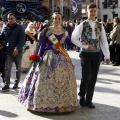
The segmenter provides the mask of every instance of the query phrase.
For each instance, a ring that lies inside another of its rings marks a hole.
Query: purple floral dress
[[[32,66],[30,70],[26,76],[22,86],[19,92],[18,99],[19,101],[27,107],[27,109],[35,111],[46,112],[57,112],[55,113],[64,112],[70,112],[75,110],[77,106],[77,90],[76,79],[74,71],[73,66],[65,57],[65,56],[56,49],[55,49],[53,45],[50,41],[46,35],[42,41],[41,46],[39,50],[38,54],[43,57],[43,61],[41,66],[39,69],[39,66]],[[69,39],[70,40],[68,35],[65,36],[65,39],[62,39],[63,35],[64,34],[56,35],[55,33],[56,38],[59,40],[62,45],[64,45],[65,41],[69,43]],[[39,74],[38,72],[39,70]]]

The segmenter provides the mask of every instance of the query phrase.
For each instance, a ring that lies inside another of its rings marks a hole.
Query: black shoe
[[[81,97],[79,103],[83,108],[86,104],[85,97]]]
[[[13,89],[17,89],[18,88],[18,84],[15,83],[13,87]]]
[[[5,85],[2,89],[3,92],[9,91],[9,89],[10,89],[8,85]]]
[[[112,64],[115,64],[114,60],[113,62],[112,60]]]
[[[91,102],[87,102],[86,105],[90,108],[95,108],[95,105]]]
[[[113,64],[113,66],[119,66],[119,64],[115,63],[117,64]]]

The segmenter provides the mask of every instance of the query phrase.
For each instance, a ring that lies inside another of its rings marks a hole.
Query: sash
[[[64,56],[68,61],[69,62],[72,64],[73,68],[74,68],[74,67],[70,58],[68,54],[61,45],[60,43],[54,34],[50,31],[49,30],[46,34],[48,38],[52,43],[55,47],[55,48],[59,50],[59,52],[63,54]]]

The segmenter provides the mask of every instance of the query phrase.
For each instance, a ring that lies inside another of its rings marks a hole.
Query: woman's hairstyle
[[[62,19],[62,14],[59,12],[54,12],[52,16],[52,21],[54,19],[55,15],[59,14],[59,16],[60,14]]]
[[[114,17],[114,22],[116,23],[120,23],[120,21],[119,17]]]
[[[30,31],[30,26],[35,24],[32,23],[34,22],[30,22],[27,26],[27,29],[26,27],[25,32]],[[35,29],[33,29],[34,33],[36,33]]]

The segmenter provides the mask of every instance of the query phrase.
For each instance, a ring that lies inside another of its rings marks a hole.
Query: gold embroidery
[[[63,35],[63,36],[60,41],[60,44],[64,43],[67,35],[68,34],[66,30],[63,28],[62,27]],[[52,28],[50,27],[47,29],[52,31],[52,35],[53,34],[55,34],[52,30]],[[48,37],[48,36],[47,35],[47,37]]]

